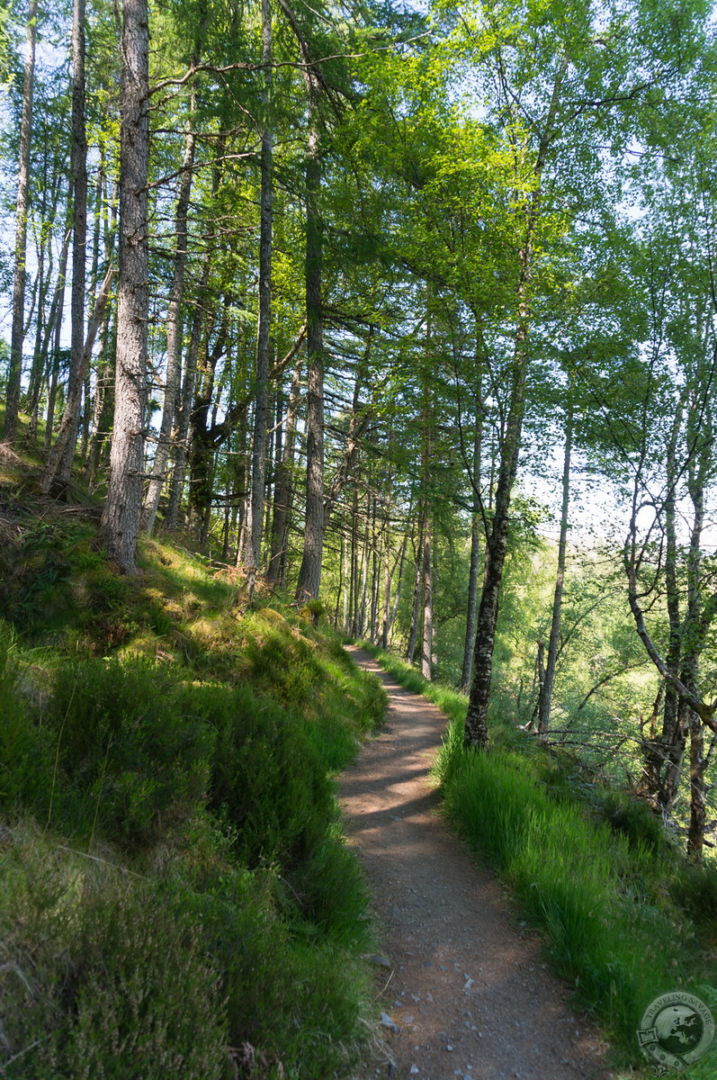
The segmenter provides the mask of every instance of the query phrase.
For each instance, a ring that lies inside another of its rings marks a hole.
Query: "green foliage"
[[[51,788],[52,766],[51,747],[41,728],[30,719],[28,707],[19,689],[20,671],[16,656],[15,635],[8,624],[0,620],[0,730],[0,807],[8,816],[14,816],[21,808],[29,805],[35,807],[40,815],[46,811]]]
[[[242,857],[251,866],[275,859],[291,867],[312,855],[320,843],[333,811],[332,790],[318,754],[308,738],[302,721],[269,699],[260,697],[248,687],[238,687],[229,693],[211,688],[205,691],[212,702],[208,711],[217,732],[211,769],[208,805],[226,819],[236,831],[237,844]]]
[[[712,863],[701,866],[683,864],[678,866],[671,884],[670,891],[673,899],[688,915],[696,923],[714,939],[717,922],[717,867]]]
[[[0,918],[5,954],[0,994],[3,1003],[4,1047],[4,1076],[26,1080],[40,1076],[71,1080],[119,1080],[134,1075],[156,1080],[169,1074],[188,1080],[217,1080],[224,1075],[227,1039],[219,973],[201,949],[197,928],[164,905],[151,883],[120,875],[108,865],[91,862],[55,848],[46,839],[25,828],[7,836],[0,865]]]
[[[601,815],[616,832],[626,837],[632,848],[645,848],[656,854],[660,853],[668,857],[668,847],[661,821],[652,811],[648,805],[628,793],[610,787],[598,786],[594,792],[594,802]]]
[[[68,552],[61,537],[56,558],[68,567],[67,595],[103,598],[68,610],[50,632],[51,647],[29,652],[7,624],[0,623],[0,806],[4,814],[0,850],[0,935],[4,943],[0,998],[7,1043],[0,1054],[8,1078],[153,1076],[282,1078],[326,1080],[346,1070],[359,1054],[370,987],[359,954],[372,948],[365,887],[356,858],[343,841],[330,774],[344,767],[356,752],[361,736],[381,723],[386,698],[377,681],[356,670],[335,638],[319,632],[302,618],[268,608],[243,619],[233,605],[236,589],[212,578],[201,561],[165,545],[147,545],[143,578],[126,584],[96,559],[89,544]],[[39,618],[31,632],[42,641]],[[91,655],[114,648],[114,657]]]
[[[57,673],[52,700],[44,720],[55,744],[56,763],[60,773],[52,821],[66,824],[75,831],[89,830],[90,838],[96,831],[128,850],[156,841],[169,820],[187,816],[203,797],[207,781],[213,735],[198,706],[195,689],[178,684],[171,670],[148,661],[84,660],[63,666]]]
[[[446,808],[459,829],[487,861],[512,885],[528,918],[546,932],[547,949],[559,973],[572,982],[579,1002],[595,1011],[629,1056],[635,1053],[635,1034],[641,1014],[651,999],[677,985],[694,987],[703,963],[697,954],[694,928],[685,925],[682,913],[669,897],[673,861],[665,858],[667,844],[650,822],[646,810],[619,793],[592,792],[588,806],[566,780],[565,770],[547,769],[539,755],[500,751],[478,753],[462,749],[459,726],[454,723],[445,743],[438,766]],[[600,809],[606,821],[595,821],[594,809]]]

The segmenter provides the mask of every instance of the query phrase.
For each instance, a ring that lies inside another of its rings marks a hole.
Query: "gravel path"
[[[341,795],[350,842],[357,847],[370,884],[388,968],[378,967],[385,1005],[384,1030],[390,1059],[368,1075],[425,1080],[608,1080],[613,1074],[606,1068],[604,1047],[593,1028],[568,1007],[566,988],[545,968],[537,936],[519,924],[500,885],[488,871],[479,866],[443,820],[428,773],[447,718],[426,699],[397,685],[365,652],[353,647],[348,650],[355,661],[380,677],[391,699],[386,725],[380,735],[366,744],[356,764],[344,773]]]

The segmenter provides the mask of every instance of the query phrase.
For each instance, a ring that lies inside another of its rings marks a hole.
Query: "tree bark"
[[[563,82],[568,68],[568,58],[564,56],[561,60],[553,85],[551,98],[537,151],[534,169],[535,187],[527,198],[523,242],[518,253],[517,316],[507,418],[502,443],[495,497],[494,514],[487,543],[484,580],[477,625],[472,679],[465,725],[464,742],[466,747],[485,749],[488,745],[488,715],[494,646],[503,569],[508,545],[509,512],[521,445],[528,357],[528,340],[531,314],[530,295],[535,239],[541,212],[541,187],[543,170],[555,135],[555,124]]]
[[[521,269],[518,293],[518,319],[511,376],[510,402],[499,467],[494,512],[485,554],[485,570],[474,645],[472,678],[465,724],[464,745],[484,750],[488,744],[488,717],[494,645],[503,570],[508,544],[509,514],[513,486],[517,472],[525,404],[525,388],[527,368],[527,345],[529,321],[528,288],[531,276],[533,239],[538,213],[537,196],[532,201],[526,229],[525,242],[520,254]]]
[[[41,485],[43,492],[58,497],[64,496],[70,479],[79,420],[86,369],[89,370],[89,357],[85,366],[84,311],[87,232],[87,144],[85,124],[85,0],[73,0],[72,39],[72,138],[71,161],[73,204],[72,282],[71,291],[71,349],[70,368],[65,409],[56,444],[46,466]]]
[[[321,579],[325,517],[323,484],[324,472],[323,315],[322,292],[323,226],[320,209],[320,195],[322,172],[315,102],[311,105],[313,120],[308,142],[306,168],[306,251],[305,270],[307,335],[306,339],[307,379],[306,505],[303,553],[296,591],[296,601],[302,603],[319,595]]]
[[[161,494],[165,482],[166,468],[171,446],[171,438],[176,416],[177,401],[181,377],[181,315],[188,250],[188,212],[191,193],[196,140],[191,114],[187,121],[181,178],[179,183],[175,210],[174,233],[176,240],[172,286],[167,314],[167,355],[165,385],[162,416],[155,455],[143,506],[141,528],[149,535],[153,533]],[[196,94],[192,92],[189,108],[192,115],[196,104]]]
[[[478,587],[480,560],[480,543],[482,523],[478,491],[480,487],[482,464],[482,431],[483,417],[482,394],[482,382],[479,365],[476,393],[475,426],[472,464],[474,493],[471,520],[471,542],[466,620],[461,681],[461,689],[467,691],[471,683],[473,666],[473,651],[477,624],[478,602]]]
[[[110,267],[100,288],[87,329],[87,333],[74,381],[69,389],[64,412],[55,444],[50,452],[41,482],[41,491],[56,498],[63,498],[66,493],[69,483],[77,436],[77,429],[79,418],[79,408],[85,376],[89,370],[92,353],[99,329],[104,318],[115,270]]]
[[[133,573],[141,516],[148,305],[147,184],[149,149],[148,94],[148,66],[149,36],[147,0],[124,0],[122,44],[123,69],[120,147],[120,226],[115,403],[108,492],[102,520],[109,555],[124,573]]]
[[[275,482],[271,545],[271,552],[267,577],[269,584],[273,587],[285,587],[288,564],[288,546],[294,488],[293,477],[295,437],[300,395],[303,358],[300,353],[293,370],[283,434],[283,445],[281,459],[277,462]]]
[[[547,658],[538,701],[538,734],[546,734],[549,728],[550,716],[560,637],[562,605],[566,561],[567,539],[569,524],[570,484],[574,418],[572,402],[569,401],[566,409],[565,428],[564,457],[562,479],[562,499],[557,566]],[[569,395],[572,390],[568,387]]]
[[[260,562],[262,529],[264,512],[268,412],[268,390],[270,359],[270,338],[272,307],[273,207],[273,134],[270,127],[269,116],[272,82],[272,13],[270,0],[262,0],[262,24],[264,79],[264,104],[266,111],[261,144],[260,236],[259,253],[259,310],[256,357],[255,398],[251,480],[251,530],[247,564],[247,601],[252,604],[256,578]]]
[[[406,658],[409,663],[414,663],[418,639],[420,623],[422,576],[422,558],[426,523],[425,518],[425,507],[422,499],[419,515],[417,544],[415,550],[415,566],[414,583],[409,634],[406,652]]]
[[[29,175],[33,104],[36,43],[37,0],[30,0],[28,10],[27,35],[27,52],[23,84],[23,100],[21,121],[16,216],[15,251],[12,302],[11,340],[4,425],[4,438],[11,443],[16,438],[18,425],[24,338],[24,314],[26,279],[27,231],[29,200]]]
[[[430,521],[427,519],[424,531],[422,561],[422,584],[423,606],[421,665],[421,673],[429,682],[432,678],[433,668],[433,589],[431,537]]]

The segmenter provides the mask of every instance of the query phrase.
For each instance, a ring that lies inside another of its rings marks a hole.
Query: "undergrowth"
[[[332,776],[352,759],[364,735],[381,723],[386,701],[376,681],[353,667],[337,640],[297,612],[272,608],[243,613],[239,589],[200,558],[169,544],[145,543],[141,573],[131,582],[116,575],[98,550],[91,521],[57,517],[40,525],[28,519],[5,551],[4,622],[0,621],[0,1070],[9,1080],[159,1080],[226,1080],[230,1078],[320,1080],[346,1073],[365,1039],[370,984],[360,955],[372,947],[365,889],[357,862],[342,840]]]
[[[673,846],[648,808],[625,792],[606,787],[584,771],[574,755],[549,753],[533,738],[500,718],[491,718],[492,749],[486,753],[463,749],[463,730],[467,698],[454,690],[428,682],[406,662],[363,643],[396,680],[438,704],[450,719],[435,771],[448,816],[480,855],[510,885],[526,918],[544,933],[546,950],[557,972],[573,986],[577,1003],[595,1014],[631,1068],[640,1063],[636,1034],[643,1011],[659,995],[679,988],[694,993],[714,1009],[717,1004],[714,964],[717,872],[713,866],[691,866]],[[711,1080],[715,1074],[714,1051],[683,1074],[693,1080]]]

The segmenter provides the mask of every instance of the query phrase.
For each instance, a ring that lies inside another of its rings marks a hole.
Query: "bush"
[[[666,839],[661,822],[649,806],[625,792],[601,787],[595,789],[594,802],[601,815],[616,832],[626,837],[633,848],[646,847],[655,853],[666,848]]]
[[[227,1057],[226,1020],[218,973],[203,950],[194,926],[177,912],[169,912],[151,885],[137,880],[123,881],[116,870],[79,861],[46,847],[44,839],[30,833],[17,842],[0,867],[3,899],[0,909],[0,929],[4,945],[4,961],[0,983],[4,1044],[0,1064],[7,1080],[127,1080],[128,1076],[151,1080],[220,1080]]]
[[[98,831],[128,850],[155,842],[170,819],[190,815],[195,804],[204,799],[213,739],[212,731],[197,709],[191,689],[176,683],[176,674],[149,661],[86,660],[65,666],[57,674],[53,699],[46,719],[56,739],[58,764],[63,776],[55,816],[75,832]]]
[[[331,785],[301,720],[269,699],[259,696],[246,686],[230,690],[206,687],[202,695],[216,726],[216,739],[211,768],[209,806],[230,823],[236,832],[238,852],[250,867],[276,860],[289,869],[308,858],[318,848],[335,813]]]
[[[223,973],[223,994],[226,1001],[231,1046],[244,1047],[241,1065],[246,1073],[257,1080],[290,1077],[300,1080],[328,1080],[355,1058],[357,1039],[357,1019],[369,995],[365,976],[354,956],[335,942],[327,942],[314,925],[303,922],[296,908],[294,889],[286,889],[275,868],[251,872],[241,868],[225,866],[223,872],[207,879],[177,880],[171,883],[166,903],[194,925],[200,926],[205,947]]]
[[[711,863],[703,866],[684,864],[680,867],[671,885],[670,891],[673,899],[697,923],[710,930],[714,938],[717,921],[717,866]]]
[[[10,627],[0,619],[0,747],[0,806],[6,814],[15,817],[23,807],[33,807],[40,817],[47,815],[52,781],[52,761],[51,744],[38,726],[33,723],[18,689],[20,674],[16,659],[15,637]]]

